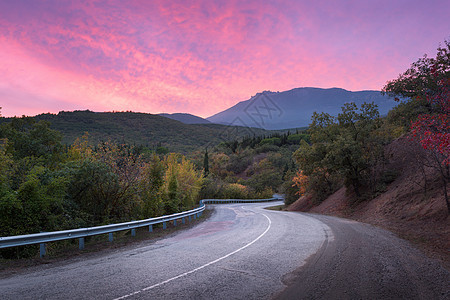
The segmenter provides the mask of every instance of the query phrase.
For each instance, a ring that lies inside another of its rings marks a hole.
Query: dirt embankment
[[[446,268],[450,270],[450,218],[448,214],[440,178],[435,169],[428,167],[424,167],[421,149],[413,145],[408,139],[403,137],[396,140],[386,148],[386,155],[389,160],[386,169],[395,170],[398,176],[394,181],[387,186],[385,192],[372,200],[355,204],[344,188],[338,190],[318,206],[313,206],[307,196],[303,197],[288,207],[288,210],[297,211],[305,211],[314,213],[344,217],[371,224],[387,229],[395,233],[400,237],[411,241],[425,251],[428,256],[441,260]]]

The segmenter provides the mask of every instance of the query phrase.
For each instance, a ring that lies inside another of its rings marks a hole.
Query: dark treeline
[[[268,135],[251,136],[246,136],[239,140],[235,140],[222,143],[227,147],[234,153],[238,148],[243,149],[249,148],[254,149],[263,145],[274,145],[280,147],[288,145],[298,145],[302,139],[310,143],[310,138],[308,134],[304,132],[301,132],[297,129],[295,133],[288,131],[284,133],[275,133]]]

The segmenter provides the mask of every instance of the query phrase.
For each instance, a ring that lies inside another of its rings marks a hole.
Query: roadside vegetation
[[[245,137],[240,140],[225,142],[205,153],[208,160],[208,171],[205,175],[203,188],[200,193],[202,198],[270,198],[275,193],[284,191],[284,186],[291,186],[290,182],[296,168],[292,156],[293,152],[297,149],[301,141],[309,142],[309,135],[296,129],[291,132],[277,133],[266,136]],[[201,152],[198,152],[195,157],[201,158]],[[197,158],[197,165],[201,164],[201,160]]]
[[[52,129],[49,122],[28,117],[21,117],[0,123],[0,236],[9,236],[87,227],[147,218],[180,212],[198,206],[199,200],[205,198],[270,198],[284,182],[285,176],[294,168],[292,154],[302,139],[308,140],[308,135],[297,132],[245,138],[220,144],[210,150],[191,152],[187,156],[177,153],[170,153],[162,146],[154,148],[109,142],[95,143],[87,133],[77,139],[70,145],[64,144],[62,133]],[[34,246],[1,249],[0,254],[2,258],[17,258],[37,255]]]
[[[385,147],[396,138],[403,136],[410,140],[412,144],[419,144],[422,149],[410,154],[416,156],[416,161],[426,177],[425,168],[432,168],[440,179],[443,197],[449,213],[448,185],[450,176],[450,42],[446,41],[444,47],[438,47],[436,58],[422,57],[396,79],[388,82],[383,89],[384,93],[405,99],[384,118],[380,118],[376,105],[364,102],[359,108],[354,103],[349,103],[342,107],[342,111],[336,118],[324,112],[314,114],[307,132],[311,137],[311,143],[303,141],[293,155],[298,168],[292,182],[296,190],[286,190],[288,205],[301,196],[309,197],[313,205],[319,204],[343,185],[346,187],[347,194],[354,203],[372,199],[385,191],[388,184],[394,181],[399,174],[397,169],[387,167],[388,158],[385,154]]]
[[[94,146],[90,145],[87,135],[78,139],[70,146],[66,146],[61,143],[61,134],[49,128],[48,122],[42,121],[37,122],[32,118],[15,118],[11,122],[2,124],[0,130],[0,236],[7,236],[86,227],[146,218],[183,211],[197,205],[204,175],[194,167],[193,163],[181,154],[159,154],[136,147],[105,142]],[[1,250],[1,255],[5,257],[27,255],[26,249],[22,250],[14,248]]]

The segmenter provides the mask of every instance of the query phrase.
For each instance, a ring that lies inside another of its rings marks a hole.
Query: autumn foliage
[[[439,90],[437,94],[427,95],[426,100],[430,105],[437,112],[433,114],[421,114],[411,125],[411,131],[414,138],[418,139],[423,148],[437,153],[442,156],[442,164],[446,165],[450,165],[450,93],[450,79],[448,79],[439,81]]]
[[[410,101],[415,101],[425,103],[426,112],[418,115],[416,119],[411,122],[411,133],[412,139],[418,142],[428,152],[428,165],[436,170],[440,176],[442,183],[443,194],[447,205],[448,212],[450,213],[450,203],[448,195],[447,186],[450,180],[450,66],[450,41],[445,41],[445,46],[439,47],[435,58],[430,58],[425,56],[412,64],[410,68],[396,79],[388,82],[383,89],[384,92],[394,96],[397,95],[410,98]]]
[[[296,187],[297,189],[296,195],[300,196],[299,197],[303,196],[306,192],[306,188],[308,181],[308,177],[305,175],[304,175],[302,170],[299,170],[293,178],[292,181],[293,182],[292,187]]]
[[[439,47],[435,58],[428,57],[427,55],[413,63],[409,69],[403,73],[396,79],[388,82],[383,89],[384,92],[392,96],[399,96],[409,98],[413,101],[421,101],[425,103],[425,108],[426,112],[419,115],[411,124],[411,134],[422,146],[425,149],[433,152],[440,157],[440,160],[443,165],[449,165],[450,150],[450,124],[449,124],[450,112],[450,42],[445,40],[445,46]]]

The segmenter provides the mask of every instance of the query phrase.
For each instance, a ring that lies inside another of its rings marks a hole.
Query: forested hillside
[[[165,113],[160,113],[159,116],[161,116],[175,120],[179,121],[185,124],[211,124],[211,122],[207,120],[197,116],[191,114],[183,113],[175,113],[171,114]]]
[[[332,193],[343,183],[349,192],[354,193],[356,201],[368,199],[384,191],[386,185],[395,179],[396,170],[385,169],[387,159],[383,147],[401,135],[405,135],[414,142],[421,145],[428,158],[423,160],[423,164],[434,169],[439,175],[442,186],[442,194],[448,210],[450,213],[450,206],[447,187],[450,175],[450,42],[446,42],[444,47],[438,49],[436,58],[425,57],[412,64],[411,68],[394,80],[388,82],[383,91],[393,96],[410,97],[409,101],[402,103],[391,111],[386,118],[381,119],[375,105],[365,103],[358,107],[351,103],[343,106],[342,111],[336,118],[327,113],[314,114],[309,128],[312,144],[303,143],[294,155],[299,167],[300,186],[306,187],[305,193],[309,193],[319,202]]]
[[[439,253],[448,262],[448,250],[450,239],[450,233],[448,223],[450,212],[449,193],[450,171],[450,42],[446,41],[443,47],[439,47],[435,58],[425,56],[412,64],[410,68],[397,78],[388,82],[382,90],[388,95],[409,98],[388,113],[387,118],[381,118],[373,105],[363,103],[359,108],[354,104],[346,104],[336,118],[327,113],[314,114],[308,131],[311,135],[311,143],[303,142],[294,155],[298,170],[293,182],[296,187],[295,193],[287,193],[287,204],[295,202],[290,209],[316,212],[353,218],[385,227],[413,240],[425,243],[428,250]]]
[[[198,204],[198,197],[203,181],[203,172],[196,169],[192,162],[180,154],[159,155],[150,151],[128,145],[105,142],[92,146],[86,137],[78,139],[70,146],[61,144],[61,134],[49,128],[48,123],[30,118],[18,118],[0,125],[0,236],[7,236],[86,227],[145,218],[169,214],[192,208]],[[26,250],[31,247],[6,249],[1,251],[0,255],[6,257],[19,257],[37,252]]]
[[[389,212],[378,209],[377,213],[388,214],[393,210],[392,200],[382,196],[392,192],[394,184],[403,186],[398,180],[403,177],[417,179],[417,184],[425,195],[405,203],[407,190],[395,195],[403,207],[431,203],[428,192],[439,190],[441,205],[431,205],[445,209],[438,214],[426,214],[432,221],[447,222],[449,213],[448,185],[450,177],[450,43],[446,42],[445,47],[439,48],[435,58],[424,57],[398,78],[387,83],[384,93],[410,99],[401,102],[384,117],[380,115],[377,104],[346,102],[337,116],[324,112],[315,112],[307,130],[266,131],[259,129],[209,124],[189,125],[159,116],[127,112],[117,113],[95,113],[88,111],[62,112],[57,115],[46,114],[31,118],[1,118],[0,130],[0,236],[4,236],[91,226],[154,216],[176,212],[196,206],[201,198],[269,198],[274,193],[285,193],[286,204],[301,201],[300,209],[310,209],[325,203],[342,203],[336,200],[346,198],[345,210],[352,211],[363,204],[388,201]],[[36,253],[26,248],[0,251],[2,257],[18,257]],[[415,174],[394,162],[401,157],[417,165]],[[398,141],[408,141],[400,145],[412,151],[395,151]],[[448,237],[448,232],[438,229],[440,236]]]
[[[162,116],[150,114],[129,112],[109,112],[99,113],[86,110],[88,111],[61,112],[57,114],[42,114],[35,117],[37,121],[43,120],[50,122],[50,128],[62,132],[62,142],[69,145],[88,131],[90,142],[95,143],[106,141],[144,146],[153,149],[163,146],[167,151],[187,153],[198,149],[216,145],[222,142],[249,135],[271,134],[263,129],[213,124],[186,124]],[[0,123],[10,122],[11,118],[0,118]]]
[[[7,236],[94,226],[170,214],[195,207],[201,198],[268,198],[281,187],[288,171],[293,169],[292,154],[302,139],[308,140],[308,135],[300,133],[274,133],[264,136],[249,136],[221,143],[216,146],[210,144],[188,153],[187,157],[177,153],[168,153],[168,149],[161,146],[154,149],[140,145],[133,145],[111,141],[98,142],[91,139],[92,134],[85,134],[69,144],[62,143],[63,134],[51,128],[49,122],[38,118],[23,117],[10,119],[0,125],[0,223],[0,236]],[[16,258],[36,255],[35,246],[1,250],[0,255],[4,258]],[[103,128],[95,125],[107,126],[105,121],[90,123],[91,128],[96,128],[98,135]],[[90,120],[81,116],[96,115],[91,112],[79,112],[81,120]],[[72,123],[65,120],[58,125],[83,123],[80,119]],[[71,119],[77,116],[76,112],[68,114]],[[127,123],[135,115],[125,117]],[[171,133],[165,133],[169,139]],[[176,126],[180,123],[173,121]],[[124,116],[119,114],[114,117]]]

